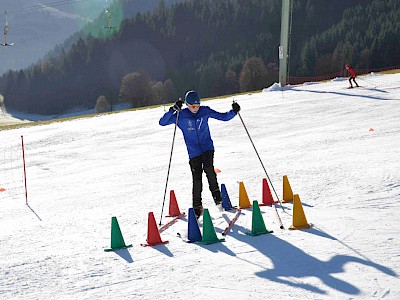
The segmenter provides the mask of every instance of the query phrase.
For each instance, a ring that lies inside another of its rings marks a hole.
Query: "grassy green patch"
[[[400,69],[393,69],[395,70],[391,70],[379,72],[379,74],[395,74],[400,73]]]

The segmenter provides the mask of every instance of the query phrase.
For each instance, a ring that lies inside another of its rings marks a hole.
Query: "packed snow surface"
[[[228,122],[209,121],[215,148],[215,167],[222,171],[218,175],[219,184],[225,184],[233,206],[238,204],[239,182],[243,182],[250,200],[262,201],[262,180],[268,176],[273,197],[282,198],[283,189],[282,178],[287,174],[293,193],[299,195],[306,220],[314,226],[305,230],[287,230],[293,222],[293,203],[275,206],[286,229],[280,229],[274,208],[267,206],[260,207],[266,228],[274,233],[252,237],[244,233],[252,230],[252,208],[244,209],[224,242],[207,245],[184,242],[177,234],[187,235],[188,218],[183,218],[161,233],[161,239],[169,244],[152,247],[141,247],[148,235],[148,214],[153,211],[157,224],[160,220],[174,129],[174,125],[160,127],[158,121],[168,107],[164,107],[102,115],[43,125],[0,131],[0,299],[298,299],[400,299],[400,74],[384,75],[375,74],[357,78],[361,88],[348,89],[346,79],[281,88],[273,87],[262,92],[201,102],[220,112],[230,110],[233,99],[242,107],[240,115]],[[169,191],[174,190],[181,211],[187,213],[191,205],[191,176],[186,149],[179,128],[175,140],[162,223],[168,222]],[[203,203],[210,213],[218,238],[236,212],[230,210],[222,215],[214,206],[205,175],[203,185]],[[116,216],[125,242],[134,247],[114,252],[105,252],[111,241],[111,219]],[[21,135],[25,146],[27,197],[26,205],[21,148]],[[245,126],[266,169],[267,175],[246,132]]]

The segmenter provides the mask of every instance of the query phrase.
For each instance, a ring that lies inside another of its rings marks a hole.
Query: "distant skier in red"
[[[354,69],[351,68],[349,64],[346,64],[346,68],[350,74],[349,82],[350,84],[350,88],[353,88],[352,81],[353,79],[353,81],[358,88],[359,86],[355,80],[356,76],[356,74],[354,70]]]

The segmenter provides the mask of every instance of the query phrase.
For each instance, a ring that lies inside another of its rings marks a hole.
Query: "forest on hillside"
[[[396,0],[374,0],[372,1],[358,1],[358,5],[344,11],[339,21],[328,29],[320,33],[310,36],[301,43],[301,47],[297,48],[295,52],[298,59],[291,66],[293,75],[310,76],[319,75],[338,72],[347,63],[358,69],[365,69],[380,68],[400,65],[400,1]],[[315,15],[318,10],[311,9]]]
[[[153,11],[156,6],[160,5],[160,0],[113,0],[107,8],[100,13],[100,15],[91,22],[85,24],[81,30],[73,34],[69,37],[61,44],[54,47],[44,58],[45,59],[57,58],[64,52],[69,50],[80,38],[85,39],[89,36],[101,39],[108,38],[116,33],[116,29],[120,27],[122,22],[126,19],[129,19],[135,16],[139,13],[145,13]],[[181,2],[185,0],[163,0],[161,5],[168,7],[175,3]],[[113,27],[112,31],[111,29],[103,28],[109,26]]]
[[[112,31],[95,32],[80,36],[70,47],[59,47],[41,61],[25,69],[7,72],[0,79],[0,93],[4,95],[7,107],[26,112],[46,114],[61,113],[74,107],[93,108],[99,96],[104,96],[112,104],[129,101],[136,107],[174,101],[190,89],[197,89],[202,97],[208,97],[260,89],[277,81],[281,7],[281,0],[214,0],[179,1],[169,6],[161,0],[153,12],[137,13],[134,17],[118,21],[118,28]],[[357,68],[367,68],[400,65],[400,38],[399,34],[400,0],[366,0],[362,1],[336,0],[294,0],[291,46],[290,74],[294,76],[313,76],[342,70],[346,62]],[[128,6],[129,1],[125,0],[117,3],[122,10]],[[95,28],[102,27],[98,23]]]

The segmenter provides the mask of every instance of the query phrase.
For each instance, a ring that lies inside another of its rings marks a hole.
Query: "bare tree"
[[[2,95],[0,95],[0,113],[1,115],[5,115],[7,111],[6,110],[4,99],[4,96]]]
[[[162,103],[163,93],[164,87],[162,82],[158,81],[159,82],[152,82],[152,94],[151,98],[149,102],[150,105],[154,105],[157,104]]]
[[[164,83],[163,96],[162,102],[164,103],[177,101],[176,100],[177,96],[177,92],[174,84],[172,80],[171,79],[167,79]]]
[[[133,107],[140,107],[148,105],[152,94],[152,89],[151,82],[150,78],[148,74],[142,71],[136,71],[138,72],[129,73],[123,77],[121,85],[119,94],[122,101],[131,102]]]
[[[111,111],[111,106],[109,102],[107,100],[105,96],[101,95],[97,100],[95,107],[95,112],[98,113],[108,112]]]
[[[255,57],[251,57],[246,60],[241,71],[239,81],[240,91],[244,92],[247,91],[251,91],[258,90],[264,88],[266,84],[267,74],[268,72],[266,68],[262,59]]]

